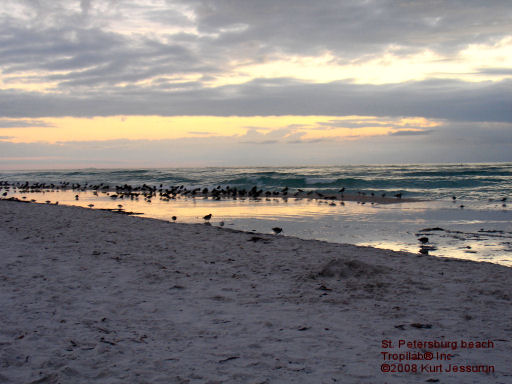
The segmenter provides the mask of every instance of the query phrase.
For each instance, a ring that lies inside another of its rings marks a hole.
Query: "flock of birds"
[[[110,197],[114,199],[127,197],[133,199],[142,196],[149,201],[158,194],[162,200],[169,200],[174,199],[179,196],[190,197],[210,197],[216,200],[220,200],[224,198],[251,198],[256,199],[264,197],[279,197],[283,198],[294,197],[306,197],[327,200],[338,200],[344,197],[345,188],[341,188],[334,194],[326,194],[313,190],[305,191],[304,189],[298,188],[292,193],[287,186],[279,190],[264,190],[255,185],[249,189],[226,186],[222,188],[220,185],[215,188],[187,188],[183,185],[166,187],[165,189],[161,183],[159,187],[144,184],[141,186],[133,186],[126,184],[113,187],[103,183],[97,184],[85,184],[62,182],[58,184],[34,183],[15,183],[11,184],[5,181],[0,181],[0,186],[7,190],[12,187],[24,192],[38,192],[46,190],[52,191],[57,190],[66,190],[81,191],[92,190],[96,195],[100,192],[114,192]],[[357,195],[360,200],[368,199],[377,197],[373,191],[368,195],[364,192],[358,190]],[[393,196],[398,199],[402,199],[402,193],[398,193]],[[386,198],[386,193],[381,193],[380,198]],[[78,200],[79,196],[75,194],[75,199]],[[7,196],[6,191],[3,196]]]
[[[264,190],[255,186],[248,190],[243,188],[217,186],[216,188],[187,188],[183,185],[164,188],[162,184],[158,187],[145,184],[141,186],[133,186],[126,184],[113,187],[103,183],[97,184],[86,184],[63,182],[57,184],[35,183],[10,183],[6,181],[0,181],[0,189],[4,190],[1,197],[6,197],[11,188],[21,193],[64,190],[81,191],[92,190],[94,195],[98,196],[98,193],[106,193],[112,200],[123,199],[139,200],[142,196],[146,202],[151,203],[151,199],[158,197],[163,201],[169,201],[181,197],[201,197],[217,200],[228,198],[250,198],[255,199],[277,197],[285,199],[289,197],[301,198],[305,197],[319,199],[326,202],[331,201],[329,205],[335,205],[334,200],[341,200],[340,204],[344,205],[343,201],[345,188],[338,189],[337,194],[326,194],[312,190],[307,191],[297,188],[293,193],[287,186],[279,190]],[[358,203],[364,204],[366,199],[370,201],[377,196],[372,191],[368,196],[365,192],[357,191]],[[420,253],[428,253],[428,238],[424,236],[417,239],[421,244]],[[205,224],[209,224],[212,217],[211,213],[203,217]],[[273,227],[272,230],[276,235],[282,233],[283,229],[279,227]],[[402,199],[403,193],[397,193],[392,196],[398,199]],[[118,212],[123,211],[123,204],[117,204]],[[500,200],[505,208],[507,198],[505,197]],[[73,197],[78,201],[81,197],[77,194]],[[456,203],[457,197],[452,195],[452,201]],[[386,193],[381,193],[380,198],[386,198]],[[172,216],[172,221],[177,222],[177,216]],[[95,204],[89,203],[88,207],[93,208]],[[224,227],[224,222],[220,221],[219,225]],[[463,209],[465,207],[462,203],[459,207]],[[47,199],[46,204],[52,204]],[[37,202],[33,198],[30,202]],[[53,204],[58,205],[58,201]]]
[[[220,200],[223,198],[250,198],[257,199],[262,196],[269,197],[280,197],[285,198],[289,196],[289,188],[285,187],[279,191],[264,191],[255,186],[249,190],[227,187],[223,188],[220,186],[211,189],[205,188],[200,188],[188,189],[183,185],[166,188],[161,184],[159,188],[144,184],[141,186],[136,187],[126,184],[112,188],[108,185],[102,183],[98,184],[84,184],[63,182],[58,184],[32,183],[11,183],[4,181],[0,181],[0,189],[3,188],[2,197],[6,197],[11,189],[16,190],[21,193],[33,193],[47,191],[53,192],[59,190],[85,191],[92,190],[94,195],[98,196],[99,191],[106,194],[114,200],[127,198],[133,200],[138,200],[142,196],[146,202],[151,203],[151,199],[159,196],[162,201],[169,201],[180,196],[196,197],[200,196],[213,198],[215,200]],[[310,191],[306,192],[299,188],[292,196],[297,197],[302,194],[311,197],[329,200],[338,199],[338,196],[328,196],[316,191]],[[210,224],[213,215],[210,213],[203,217],[205,224]],[[279,227],[272,227],[273,233],[277,235],[283,232],[283,229]],[[117,204],[118,209],[113,211],[123,211],[123,204]],[[74,194],[74,200],[80,201],[80,194]],[[176,215],[171,217],[172,222],[176,222],[178,219]],[[346,188],[343,188],[338,191],[342,196]],[[92,209],[95,205],[91,203],[86,206]],[[222,221],[218,223],[222,228],[225,222]],[[363,196],[366,194],[360,191],[358,194]],[[46,200],[46,204],[51,204],[51,200]],[[30,202],[37,202],[33,198]],[[24,195],[21,199],[27,199]],[[58,201],[52,204],[58,205]]]

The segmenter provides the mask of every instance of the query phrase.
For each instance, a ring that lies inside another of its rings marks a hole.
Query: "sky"
[[[0,169],[160,167],[207,166],[318,165],[512,161],[512,3],[508,0],[453,0],[447,1],[375,0],[2,0],[0,7]]]

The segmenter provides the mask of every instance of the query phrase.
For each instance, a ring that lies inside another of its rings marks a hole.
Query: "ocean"
[[[334,192],[344,187],[348,193],[358,191],[393,194],[401,192],[406,196],[434,200],[454,196],[477,202],[510,195],[512,191],[512,163],[492,163],[488,164],[433,164],[411,165],[357,165],[318,167],[247,167],[235,168],[229,167],[138,169],[95,169],[35,171],[0,171],[0,180],[58,183],[64,180],[74,183],[104,184],[117,185],[121,184],[142,185],[184,185],[188,187],[214,187],[218,185],[250,189],[255,185],[262,189],[299,188],[307,190],[316,190],[326,193]]]
[[[221,224],[231,228],[262,233],[272,233],[271,228],[277,225],[283,228],[283,234],[303,238],[370,246],[419,253],[419,236],[429,238],[428,253],[435,256],[464,258],[480,261],[488,261],[512,266],[512,212],[507,204],[512,196],[512,163],[489,163],[483,164],[362,165],[311,167],[228,167],[138,169],[98,169],[23,171],[0,171],[0,181],[57,184],[64,181],[92,185],[101,183],[111,185],[149,185],[166,188],[175,185],[183,185],[188,188],[227,186],[246,189],[280,190],[287,187],[292,191],[299,189],[324,193],[334,193],[344,187],[347,194],[362,193],[392,196],[400,192],[406,198],[413,198],[421,201],[395,204],[359,204],[355,202],[334,205],[314,199],[262,199],[258,201],[247,199],[216,201],[200,198],[183,198],[168,202],[154,199],[151,203],[144,201],[123,201],[124,209],[140,212],[147,216],[167,220],[176,215],[179,222],[194,223],[201,222],[205,214],[212,213],[212,225]],[[90,192],[80,192],[80,201],[74,199],[75,193],[46,192],[44,200],[57,201],[61,204],[82,205],[94,204],[96,208],[114,208],[119,204],[106,196],[95,196]],[[19,192],[9,190],[9,196],[18,196]],[[26,195],[25,199],[34,197],[40,203],[39,197]]]

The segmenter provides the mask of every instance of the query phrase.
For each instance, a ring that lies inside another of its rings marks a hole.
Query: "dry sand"
[[[425,383],[512,383],[512,326],[512,269],[502,266],[291,238],[233,231],[199,224],[178,224],[81,208],[0,201],[0,383]],[[398,348],[399,341],[455,341],[457,349]],[[381,352],[435,354],[432,361],[405,360],[401,362],[385,360]],[[444,372],[450,365],[493,366],[494,372]],[[418,369],[417,373],[381,373],[381,364],[391,364],[390,369]],[[460,348],[461,341],[489,341],[485,348]],[[436,352],[450,354],[451,360],[435,360]],[[390,340],[393,348],[383,349],[383,340]]]

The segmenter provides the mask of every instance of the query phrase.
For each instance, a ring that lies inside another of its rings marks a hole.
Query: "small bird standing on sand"
[[[209,214],[203,217],[205,221],[209,221],[212,217],[212,214]]]
[[[422,237],[417,239],[423,244],[425,244],[429,242],[429,239],[426,237]]]
[[[271,229],[273,230],[273,231],[276,235],[282,232],[282,228],[278,227],[275,227]]]

